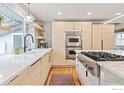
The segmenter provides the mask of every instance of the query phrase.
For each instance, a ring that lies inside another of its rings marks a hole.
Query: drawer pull
[[[34,65],[36,65],[34,64],[38,62],[37,61],[30,66],[30,67]]]
[[[9,82],[11,82],[15,80],[19,75],[18,75]]]
[[[37,62],[41,60],[41,59],[41,58],[36,61]]]

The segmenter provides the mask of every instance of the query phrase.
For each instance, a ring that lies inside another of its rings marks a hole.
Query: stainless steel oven
[[[81,48],[79,47],[73,47],[75,48],[71,47],[67,47],[69,48],[66,48],[66,59],[75,59],[76,58],[76,54],[75,50],[81,50]]]
[[[72,46],[77,46],[77,47],[81,46],[81,42],[82,44],[81,39],[81,32],[79,31],[67,31],[66,34],[66,46],[70,47],[68,46],[72,47],[70,46],[74,47]]]

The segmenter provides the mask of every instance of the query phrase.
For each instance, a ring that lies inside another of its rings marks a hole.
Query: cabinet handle
[[[19,75],[18,75],[9,82],[11,82],[16,79]]]
[[[88,77],[88,71],[86,71],[86,77]]]
[[[42,58],[39,58],[36,62],[40,61]]]
[[[41,60],[41,58],[39,59],[30,66],[31,67],[32,66],[40,60]]]
[[[103,50],[103,40],[101,40],[101,50]]]
[[[37,61],[31,65],[30,66],[30,67],[34,65],[36,62],[37,64]]]

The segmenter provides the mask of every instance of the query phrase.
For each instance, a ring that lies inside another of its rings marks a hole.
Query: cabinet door
[[[93,24],[92,27],[92,49],[95,50],[101,50],[102,46],[101,47],[102,41],[101,43],[102,39],[102,24]]]
[[[65,26],[64,22],[52,22],[52,33],[61,32],[65,32]]]
[[[52,41],[53,55],[53,60],[52,64],[55,65],[65,64],[62,62],[65,62],[65,33],[53,33]]]
[[[81,84],[86,84],[86,70],[84,66],[78,61],[76,63],[76,68],[79,78],[81,82]]]
[[[74,22],[73,25],[73,29],[76,30],[82,31],[81,30],[81,22]]]
[[[80,30],[81,30],[81,22],[65,22],[65,30],[67,31]]]
[[[114,25],[112,24],[106,24],[108,25],[103,25],[103,49],[106,50],[112,50],[114,47]]]
[[[47,54],[43,56],[41,63],[41,84],[44,85],[48,75],[51,67],[51,63],[49,61],[49,54]]]
[[[65,22],[65,30],[67,31],[74,30],[74,22]]]
[[[27,85],[40,85],[40,61],[37,62],[30,67],[28,71],[27,78],[27,83],[28,81]]]
[[[91,23],[89,22],[84,22],[80,23],[82,24],[82,49],[85,50],[90,50],[91,48]]]
[[[26,77],[28,73],[26,69],[25,71],[23,71],[20,75],[16,77],[7,84],[8,85],[22,85],[26,83],[27,83]]]
[[[97,76],[93,76],[89,71],[87,71],[86,82],[87,85],[99,85],[99,78]]]
[[[124,79],[122,78],[121,78],[113,73],[101,67],[100,70],[100,85],[124,85]]]
[[[52,42],[53,54],[53,58],[52,65],[56,65],[65,64],[63,63],[65,60],[65,31],[64,33],[65,29],[65,23],[67,22],[53,22],[52,33]],[[57,26],[59,27],[56,27]]]

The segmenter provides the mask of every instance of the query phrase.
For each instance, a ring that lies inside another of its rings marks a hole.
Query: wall
[[[45,36],[45,41],[48,42],[48,47],[51,48],[52,48],[52,23],[50,22],[45,22],[44,25],[45,29],[44,38]]]

